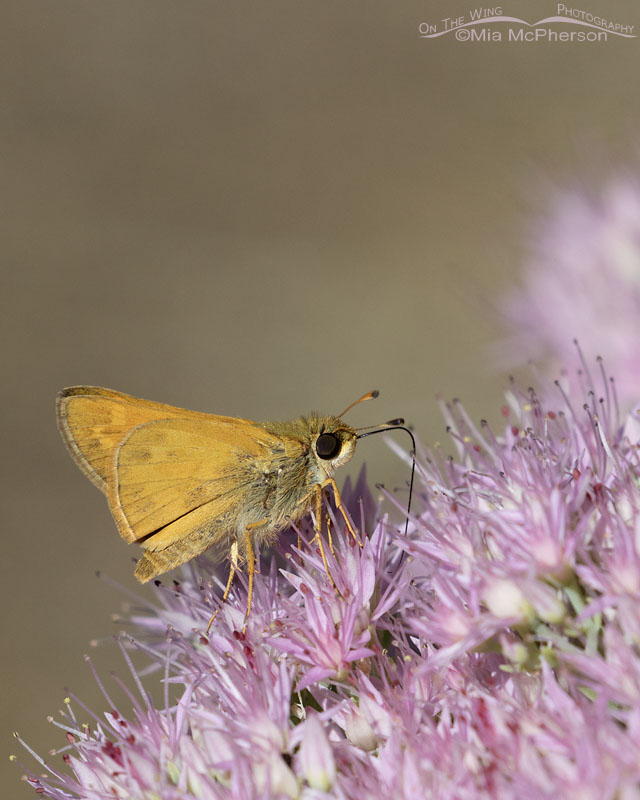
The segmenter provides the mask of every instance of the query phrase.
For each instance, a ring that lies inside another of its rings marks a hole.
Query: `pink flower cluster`
[[[316,549],[281,545],[275,554],[263,556],[247,631],[242,633],[245,599],[241,589],[234,592],[207,637],[204,632],[219,593],[205,561],[185,567],[181,583],[157,587],[157,604],[130,617],[133,633],[120,641],[132,674],[131,711],[118,710],[104,687],[107,713],[95,713],[74,698],[55,722],[64,740],[55,755],[41,765],[46,775],[27,775],[37,792],[51,798],[170,800],[229,798],[374,799],[561,798],[580,800],[639,797],[640,787],[640,420],[637,411],[619,420],[612,384],[604,377],[597,389],[566,395],[558,385],[552,402],[512,385],[503,407],[504,429],[473,425],[460,404],[443,407],[452,441],[452,456],[438,449],[417,453],[417,479],[408,531],[379,512],[363,481],[342,493],[356,524],[365,532],[363,549],[353,545],[334,514],[335,557],[328,555],[333,588]],[[165,702],[155,706],[129,658],[130,647],[144,652],[157,671],[144,679],[162,684]]]
[[[546,216],[536,221],[528,257],[522,268],[521,287],[504,298],[502,310],[509,324],[509,338],[499,346],[501,362],[518,366],[529,358],[539,360],[543,357],[550,359],[552,371],[578,366],[577,352],[572,342],[577,338],[588,362],[601,355],[617,379],[620,402],[626,408],[640,399],[640,218],[640,181],[627,176],[615,179],[590,195],[581,190],[564,191],[551,200]]]

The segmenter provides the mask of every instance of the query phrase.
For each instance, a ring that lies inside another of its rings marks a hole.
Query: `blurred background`
[[[127,671],[109,638],[120,629],[112,617],[128,597],[94,576],[98,569],[143,598],[133,575],[133,549],[120,540],[104,499],[71,462],[55,428],[54,395],[68,384],[100,385],[192,409],[258,419],[285,419],[315,409],[335,414],[370,388],[380,388],[381,398],[352,411],[347,420],[359,426],[403,415],[428,443],[445,436],[434,395],[461,396],[474,419],[498,420],[505,375],[496,371],[486,353],[502,332],[495,302],[516,280],[533,216],[545,203],[546,182],[598,181],[611,165],[636,164],[640,109],[632,76],[640,74],[639,39],[577,44],[465,43],[450,37],[419,39],[418,23],[469,12],[465,3],[364,0],[346,3],[293,0],[239,3],[101,0],[45,3],[10,0],[4,5],[2,31],[2,263],[3,590],[2,749],[28,760],[10,734],[16,728],[43,755],[63,739],[45,720],[62,705],[66,686],[98,710],[105,707],[83,656],[94,638],[107,643],[92,652],[100,673]],[[406,469],[379,439],[361,444],[350,473],[367,463],[370,480],[392,486],[406,482]],[[636,2],[590,2],[588,10],[640,28]],[[2,783],[17,798],[30,792],[6,758]],[[534,4],[512,0],[503,13],[532,19]],[[554,4],[535,4],[536,19],[556,12]]]

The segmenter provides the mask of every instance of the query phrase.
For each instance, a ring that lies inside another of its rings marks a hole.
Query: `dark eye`
[[[339,454],[342,444],[339,438],[334,433],[324,433],[317,438],[315,446],[317,455],[323,459],[333,459]]]

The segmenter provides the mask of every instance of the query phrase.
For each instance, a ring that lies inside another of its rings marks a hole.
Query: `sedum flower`
[[[183,567],[181,582],[157,587],[155,604],[134,611],[119,642],[131,679],[117,681],[128,697],[128,708],[117,708],[96,671],[104,696],[104,711],[94,712],[73,696],[55,720],[57,750],[26,776],[36,792],[50,798],[165,800],[373,798],[566,798],[573,800],[638,797],[640,773],[640,419],[637,410],[620,417],[605,374],[600,385],[523,391],[513,384],[506,396],[503,430],[473,424],[459,402],[442,407],[450,432],[450,456],[439,446],[418,457],[414,497],[406,536],[403,520],[381,515],[362,479],[342,497],[363,532],[364,547],[354,547],[334,514],[332,528],[335,556],[327,552],[334,588],[314,547],[294,548],[284,534],[274,553],[263,557],[247,629],[242,633],[246,592],[240,580],[207,637],[204,632],[219,593],[206,558]],[[130,659],[132,649],[149,663],[142,676]]]
[[[316,714],[310,714],[304,724],[304,731],[299,751],[299,759],[301,772],[310,787],[325,792],[329,791],[336,777],[336,767],[331,746],[327,737],[324,727]]]
[[[510,330],[509,339],[500,346],[502,361],[517,365],[528,358],[549,357],[553,371],[569,365],[581,366],[572,338],[578,340],[588,362],[601,355],[615,376],[620,399],[625,408],[640,400],[640,351],[637,346],[640,336],[640,181],[626,177],[612,180],[591,197],[578,190],[558,193],[546,216],[539,221],[532,237],[529,255],[523,267],[520,287],[504,298],[502,309]]]

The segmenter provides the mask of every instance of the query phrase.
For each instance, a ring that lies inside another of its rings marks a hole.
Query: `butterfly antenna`
[[[415,470],[416,446],[415,438],[410,429],[404,426],[404,421],[401,417],[390,421],[380,426],[374,426],[376,430],[359,429],[368,431],[357,435],[358,439],[379,433],[388,432],[394,430],[403,430],[409,435],[412,441],[413,448],[411,452],[412,462],[411,474],[409,486],[409,495],[407,507],[407,515],[404,534],[407,535],[408,531],[408,526],[414,482]]]
[[[342,417],[352,408],[358,404],[364,401],[377,398],[379,395],[379,390],[372,390],[364,395],[354,402],[349,405],[341,414],[337,415],[338,419]]]

